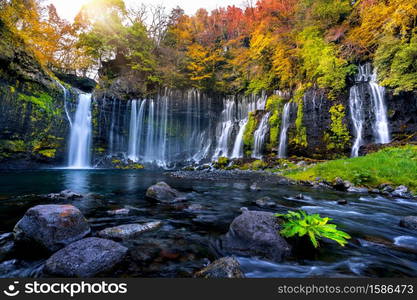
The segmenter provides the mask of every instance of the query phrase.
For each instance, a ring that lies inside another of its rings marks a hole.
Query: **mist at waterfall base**
[[[240,207],[246,207],[250,210],[260,210],[254,203],[255,198],[269,197],[279,204],[278,208],[261,208],[266,211],[285,213],[289,209],[301,209],[333,218],[333,222],[353,237],[345,248],[329,241],[324,241],[314,255],[307,250],[303,255],[277,263],[252,257],[238,257],[246,277],[417,277],[417,263],[415,259],[416,241],[412,230],[397,226],[401,217],[414,214],[417,207],[415,201],[387,198],[375,195],[348,194],[329,190],[316,190],[301,186],[289,186],[263,182],[261,191],[251,191],[250,186],[256,178],[212,181],[174,178],[157,170],[107,170],[97,169],[81,170],[57,169],[51,170],[17,171],[0,171],[0,194],[2,198],[0,232],[10,232],[28,208],[38,204],[45,204],[40,198],[32,195],[46,194],[67,189],[83,194],[83,198],[71,200],[71,204],[79,208],[89,221],[94,232],[109,227],[125,224],[161,221],[163,225],[157,230],[144,233],[138,239],[127,241],[133,255],[127,268],[123,268],[113,275],[119,277],[190,277],[216,256],[211,250],[213,241],[226,232],[233,219],[240,214]],[[186,194],[187,202],[171,206],[150,203],[145,198],[146,188],[158,181],[164,181]],[[25,259],[6,267],[0,263],[1,277],[38,276],[44,260]],[[130,209],[129,215],[111,216],[106,211],[123,208]],[[348,200],[349,206],[338,205],[337,200]],[[198,209],[187,209],[189,204],[200,205]],[[68,201],[53,200],[57,205]],[[304,199],[297,197],[302,192]]]

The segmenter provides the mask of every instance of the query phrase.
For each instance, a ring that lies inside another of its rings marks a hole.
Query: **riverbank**
[[[283,174],[288,178],[302,182],[307,182],[324,180],[331,183],[335,183],[338,178],[351,183],[356,186],[363,187],[370,189],[380,188],[384,189],[388,186],[395,188],[402,185],[408,187],[413,194],[417,193],[417,146],[413,145],[398,147],[389,147],[362,157],[334,160],[292,170],[284,171]]]

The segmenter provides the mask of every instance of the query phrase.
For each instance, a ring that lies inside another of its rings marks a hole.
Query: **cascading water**
[[[142,128],[144,115],[144,111],[146,103],[146,100],[141,101],[137,100],[132,100],[131,105],[131,116],[129,130],[128,154],[128,158],[136,163],[139,159],[139,151],[141,144]]]
[[[229,153],[229,147],[228,147],[230,139],[231,134],[233,130],[234,120],[235,103],[234,99],[226,99],[224,102],[224,109],[221,115],[221,120],[218,127],[217,132],[217,136],[219,136],[218,144],[217,145],[213,158],[217,158],[221,156],[228,157]]]
[[[262,118],[260,123],[257,129],[255,130],[254,135],[254,146],[253,150],[252,157],[257,158],[262,158],[262,152],[265,140],[265,137],[268,131],[269,127],[269,126],[268,122],[270,113],[266,113]]]
[[[388,126],[387,110],[385,102],[385,91],[384,87],[378,85],[376,81],[377,75],[375,68],[374,71],[370,77],[369,85],[371,89],[372,96],[372,100],[373,108],[375,116],[374,128],[376,141],[378,143],[384,144],[390,142],[390,136]]]
[[[360,146],[363,144],[363,137],[364,117],[362,98],[361,98],[357,85],[351,87],[350,91],[349,102],[351,117],[353,125],[355,139],[352,147],[351,154],[352,157],[357,157],[358,155]]]
[[[351,119],[353,126],[355,139],[352,147],[351,154],[353,157],[358,156],[360,147],[364,142],[364,134],[367,114],[364,114],[368,108],[372,117],[369,123],[372,125],[372,133],[374,140],[374,142],[384,144],[390,142],[390,137],[386,105],[385,100],[385,89],[377,84],[377,74],[375,68],[372,73],[372,66],[369,63],[358,67],[359,71],[355,78],[355,85],[350,90],[349,102]],[[370,103],[365,102],[366,96],[364,92],[359,87],[365,85],[370,95]]]
[[[91,94],[79,94],[78,99],[78,103],[73,123],[71,127],[70,140],[69,145],[68,164],[69,168],[75,168],[79,169],[84,168],[90,168],[90,148],[92,132],[91,113]]]
[[[58,81],[56,81],[56,82],[61,89],[62,89],[64,98],[64,110],[70,125],[71,127],[72,125],[72,121],[68,111],[67,104],[68,94],[68,90]]]
[[[285,158],[286,156],[287,142],[287,133],[290,123],[290,114],[291,110],[292,102],[287,102],[284,106],[282,114],[281,126],[279,142],[278,153],[278,157],[281,158]]]
[[[239,131],[236,137],[236,138],[233,149],[232,156],[230,157],[235,158],[243,157],[243,137],[244,133],[248,120],[247,118],[239,122]]]
[[[253,95],[224,99],[219,106],[218,98],[213,99],[202,95],[196,90],[190,90],[184,94],[167,89],[155,99],[125,101],[121,100],[111,100],[98,106],[106,111],[102,116],[101,123],[106,123],[105,127],[109,131],[101,136],[108,141],[108,155],[122,157],[137,162],[153,164],[166,168],[174,167],[178,163],[198,163],[215,159],[221,156],[234,157],[243,157],[243,134],[248,118],[248,113],[257,110],[264,110],[266,95],[257,96]]]

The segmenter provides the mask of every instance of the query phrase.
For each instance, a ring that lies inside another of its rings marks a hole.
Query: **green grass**
[[[361,157],[335,160],[317,164],[307,169],[298,169],[284,172],[284,175],[292,179],[305,181],[314,180],[319,177],[328,181],[332,181],[339,177],[345,180],[349,180],[354,184],[360,186],[375,187],[383,183],[387,183],[394,186],[407,185],[415,194],[417,191],[417,146],[413,145],[398,147],[389,147],[374,153]]]

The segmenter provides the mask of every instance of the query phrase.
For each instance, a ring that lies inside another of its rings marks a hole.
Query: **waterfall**
[[[252,155],[252,157],[257,158],[262,158],[262,153],[265,140],[265,137],[268,131],[269,127],[269,126],[268,122],[270,113],[266,113],[262,118],[260,123],[257,129],[255,130],[254,135],[254,149]]]
[[[369,123],[372,125],[374,142],[384,144],[390,142],[390,136],[388,123],[387,110],[385,100],[385,89],[377,84],[377,76],[376,69],[372,70],[372,66],[368,63],[363,65],[358,66],[359,71],[355,78],[355,85],[350,90],[349,102],[351,119],[353,126],[355,140],[354,140],[351,152],[352,157],[358,156],[360,146],[364,143],[364,134],[366,122],[366,109],[370,110],[371,119]],[[361,85],[365,85],[370,92],[370,102],[369,104],[365,102],[365,94],[360,92],[359,87]]]
[[[98,137],[108,140],[108,157],[116,155],[132,161],[156,165],[165,168],[172,168],[178,163],[196,163],[207,162],[222,156],[238,158],[243,156],[243,134],[248,118],[248,113],[257,110],[263,110],[265,106],[266,95],[251,95],[221,99],[202,96],[198,90],[191,90],[184,93],[166,89],[154,99],[125,101],[114,99],[98,106],[103,110],[110,109],[99,114],[100,122],[106,123],[107,132]],[[263,147],[264,134],[260,140],[259,148]]]
[[[285,158],[286,156],[287,142],[287,133],[290,123],[290,113],[292,104],[291,102],[287,102],[284,106],[282,114],[281,126],[279,142],[278,153],[278,157],[281,158]]]
[[[363,133],[364,119],[364,115],[362,99],[359,93],[358,87],[353,85],[350,90],[349,101],[350,112],[354,130],[355,139],[352,147],[351,154],[352,157],[357,157],[358,155],[360,146],[363,144],[363,136],[362,138]]]
[[[135,162],[139,161],[139,151],[141,143],[143,119],[144,117],[144,111],[146,103],[146,100],[141,101],[139,106],[139,100],[131,100],[131,113],[129,129],[128,151],[127,154],[129,159]]]
[[[232,154],[231,158],[236,158],[243,157],[243,137],[244,133],[248,120],[247,118],[239,122],[239,129],[234,145]]]
[[[57,85],[62,89],[64,98],[64,109],[65,113],[70,125],[71,128],[72,126],[72,121],[68,111],[67,106],[68,91],[57,79],[56,81]]]
[[[71,127],[70,139],[69,148],[69,167],[78,169],[90,167],[90,148],[92,132],[91,113],[91,94],[79,94],[78,99],[78,103],[73,123]]]
[[[375,115],[375,121],[373,126],[375,133],[375,137],[376,143],[380,143],[382,144],[389,143],[390,139],[388,125],[387,110],[385,102],[385,91],[384,87],[378,85],[376,81],[377,74],[375,69],[370,78],[369,85],[371,89],[372,97],[373,110]]]
[[[229,147],[228,147],[230,139],[231,134],[233,130],[234,120],[234,115],[235,103],[234,99],[226,99],[224,102],[224,109],[221,114],[221,119],[219,125],[217,129],[217,135],[219,138],[218,142],[213,158],[217,158],[221,156],[228,157],[229,151]]]

